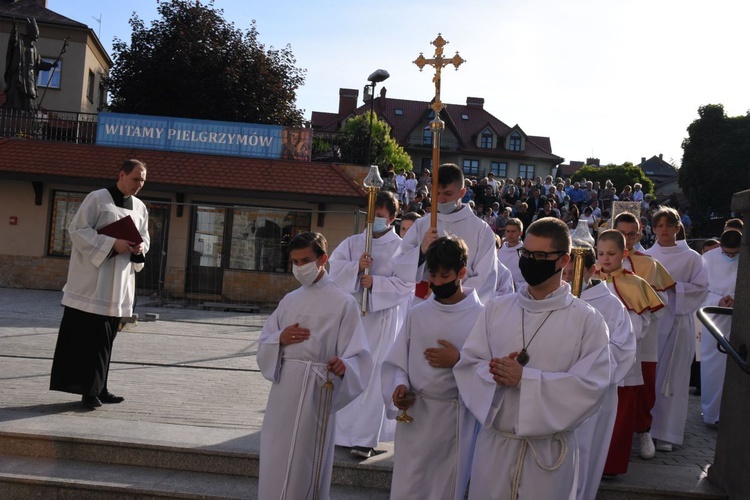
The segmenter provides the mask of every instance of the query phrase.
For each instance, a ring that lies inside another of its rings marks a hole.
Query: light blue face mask
[[[442,203],[438,202],[437,209],[440,214],[449,214],[454,212],[460,205],[460,199],[456,200]]]
[[[722,251],[721,256],[728,262],[733,262],[738,258],[739,254],[732,256],[730,256],[726,254]]]
[[[373,229],[372,227],[374,233],[379,233],[383,232],[388,229],[389,225],[386,218],[379,217],[375,217],[373,224]]]

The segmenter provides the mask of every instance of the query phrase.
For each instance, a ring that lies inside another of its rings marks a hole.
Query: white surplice
[[[498,272],[496,289],[495,290],[494,296],[500,296],[510,294],[516,291],[511,271],[502,263],[498,259],[497,266]]]
[[[708,278],[701,256],[681,240],[674,246],[662,246],[656,243],[644,252],[661,263],[676,282],[675,286],[667,291],[668,301],[667,313],[658,319],[658,330],[659,338],[656,380],[656,400],[652,413],[653,419],[651,434],[654,438],[677,444],[682,444],[687,413],[689,390],[690,367],[695,353],[695,334],[694,315],[696,311],[704,302],[708,287]]]
[[[534,300],[528,293],[525,284],[518,293],[495,298],[488,303],[466,342],[454,371],[462,399],[483,427],[478,436],[474,454],[469,499],[510,499],[513,485],[517,484],[520,498],[566,499],[575,497],[576,489],[578,447],[573,430],[598,410],[610,383],[609,335],[605,320],[591,306],[571,295],[569,285],[565,284],[542,300]],[[524,347],[522,309],[525,317],[525,337],[529,358],[518,387],[508,388],[497,385],[489,371],[489,361],[519,351]],[[520,471],[520,476],[514,484],[513,471]],[[566,325],[561,329],[554,325]]]
[[[700,344],[701,386],[701,404],[704,422],[713,424],[719,421],[720,410],[727,359],[727,355],[718,351],[716,340],[706,327],[702,327]],[[718,306],[721,299],[725,296],[734,297],[737,278],[739,258],[728,259],[723,254],[721,248],[716,248],[706,252],[703,256],[708,276],[708,293],[703,306]],[[732,316],[710,315],[711,319],[724,336],[729,340]]]
[[[471,462],[478,424],[459,397],[457,385],[451,369],[431,367],[423,356],[427,348],[439,348],[438,339],[447,340],[460,351],[483,308],[475,292],[465,288],[467,296],[457,304],[440,304],[433,296],[411,309],[406,321],[384,363],[382,370],[382,397],[388,406],[388,414],[391,419],[401,412],[393,405],[392,394],[397,386],[403,384],[417,395],[414,405],[407,412],[415,421],[397,424],[391,494],[391,499],[413,499],[418,498],[463,500],[471,468]]]
[[[385,418],[385,411],[380,388],[380,369],[383,359],[390,349],[400,328],[414,290],[414,283],[405,282],[396,276],[392,264],[392,259],[402,240],[391,227],[388,232],[377,238],[372,239],[371,253],[373,264],[370,273],[373,278],[373,285],[368,294],[367,312],[362,320],[373,361],[373,373],[365,391],[337,413],[335,432],[335,445],[348,446],[375,447],[379,441],[393,441],[396,423]],[[347,238],[332,253],[328,262],[330,277],[345,291],[352,294],[361,308],[362,296],[360,281],[363,274],[359,272],[359,260],[365,249],[366,237],[364,232]]]
[[[333,464],[335,412],[343,407],[364,391],[372,372],[372,362],[361,320],[361,312],[353,297],[338,286],[325,274],[316,284],[301,287],[285,296],[263,326],[257,357],[258,364],[264,377],[272,382],[261,431],[259,486],[259,499],[310,499],[313,495],[314,471],[319,467],[321,471],[319,487],[320,498],[328,498]],[[326,416],[320,412],[321,389],[326,379],[326,363],[335,356],[339,356],[347,367],[343,378],[332,376],[335,388],[327,427],[322,424]],[[296,323],[310,330],[310,338],[302,342],[281,346],[279,339],[283,329]],[[319,429],[326,429],[325,441],[316,448],[316,437]],[[322,444],[322,455],[318,455]]]
[[[617,387],[636,364],[636,339],[628,312],[622,303],[611,291],[605,282],[599,282],[582,290],[580,298],[596,309],[604,318],[609,330],[610,361],[611,367],[610,382],[600,409],[576,429],[575,433],[579,446],[579,470],[577,500],[595,500],[607,457],[617,412]],[[636,365],[640,372],[640,363]]]
[[[135,272],[144,266],[130,261],[130,253],[109,256],[117,239],[97,233],[99,229],[127,216],[131,217],[143,240],[143,255],[149,249],[148,212],[143,202],[132,195],[133,209],[120,208],[115,205],[111,195],[107,189],[101,189],[87,194],[68,228],[72,244],[67,281],[63,289],[62,304],[89,313],[111,317],[128,317],[132,315],[135,292]]]
[[[523,248],[523,243],[519,241],[517,245],[513,247],[509,247],[507,242],[504,242],[498,251],[498,258],[501,263],[510,270],[513,280],[515,286],[515,290],[519,290],[521,285],[525,283],[525,281],[518,265],[519,259],[518,250]]]
[[[463,239],[469,249],[469,256],[466,276],[463,281],[463,286],[475,289],[481,302],[486,304],[494,295],[497,283],[497,265],[495,235],[491,228],[480,218],[475,215],[466,205],[462,205],[461,209],[451,214],[438,214],[437,219],[438,236],[451,234]],[[419,265],[420,246],[430,225],[430,217],[424,217],[417,220],[406,234],[394,259],[394,268],[402,280],[415,282],[428,281],[425,263]]]

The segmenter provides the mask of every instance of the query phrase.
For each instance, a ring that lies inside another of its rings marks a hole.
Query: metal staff
[[[60,60],[62,55],[66,52],[69,42],[70,35],[64,39],[62,48],[54,63],[52,65],[52,70],[49,78],[41,99],[40,100],[37,106],[37,110],[41,109],[42,103],[46,95],[47,90],[52,79],[55,71]]]
[[[384,183],[379,173],[379,169],[377,165],[371,165],[370,171],[362,183],[368,192],[368,202],[367,217],[366,232],[365,253],[370,254],[372,245],[372,234],[375,215],[376,196],[378,192]],[[363,291],[361,307],[362,316],[366,316],[369,291],[366,287]],[[370,268],[364,269],[364,275],[370,275]]]

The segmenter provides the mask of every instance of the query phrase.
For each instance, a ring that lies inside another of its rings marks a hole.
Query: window
[[[49,70],[39,70],[37,77],[37,86],[58,89],[60,88],[60,84],[63,60],[60,60],[57,67]],[[49,63],[53,63],[56,59],[52,58],[42,58],[42,60]]]
[[[507,162],[491,162],[491,166],[490,171],[494,173],[496,178],[507,178]]]
[[[429,126],[425,126],[423,130],[422,137],[422,144],[427,145],[432,145],[432,133]]]
[[[463,160],[463,170],[464,174],[478,174],[479,166],[479,160]]]
[[[232,219],[229,268],[270,272],[290,272],[288,244],[294,236],[302,232],[309,231],[311,227],[311,213],[303,212],[239,207],[235,207],[232,211]]]
[[[104,85],[100,82],[99,87],[99,98],[98,102],[97,109],[101,110],[105,108],[107,105],[107,100],[106,89]]]
[[[87,193],[59,191],[55,191],[53,195],[51,223],[50,229],[48,249],[48,255],[53,256],[70,256],[72,246],[68,230],[69,225],[79,208]]]
[[[510,137],[509,142],[509,147],[508,149],[512,151],[521,151],[521,137],[519,133],[517,132],[513,132]]]
[[[533,179],[535,174],[535,165],[528,165],[520,164],[519,167],[519,176],[525,179]]]
[[[461,114],[461,119],[464,120],[469,120],[469,116],[466,114]]]
[[[95,79],[95,75],[93,71],[89,70],[88,74],[87,95],[88,100],[93,103],[94,101]]]
[[[394,110],[395,114],[395,115],[399,116],[403,115],[403,109],[399,108],[398,108]]]
[[[494,137],[493,133],[489,130],[485,130],[481,136],[481,141],[480,148],[491,149],[493,148],[493,143]]]

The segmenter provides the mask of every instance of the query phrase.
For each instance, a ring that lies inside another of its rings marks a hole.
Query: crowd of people
[[[420,208],[404,213],[401,205],[417,203],[429,178],[426,173],[402,199],[386,188],[377,193],[372,229],[345,239],[330,255],[324,235],[308,231],[294,236],[289,246],[293,274],[301,286],[285,296],[263,326],[256,359],[262,375],[272,382],[261,432],[259,498],[329,498],[334,446],[346,447],[355,457],[372,458],[380,442],[395,441],[391,498],[464,499],[508,498],[595,499],[602,478],[626,473],[635,433],[641,458],[648,459],[682,445],[687,414],[691,364],[696,350],[695,311],[703,305],[733,307],[743,224],[741,219],[728,220],[719,239],[706,241],[700,254],[686,245],[684,215],[671,207],[646,207],[655,241],[643,250],[643,218],[626,211],[617,214],[608,229],[596,225],[596,245],[574,240],[564,215],[581,207],[605,219],[618,195],[609,182],[601,192],[575,182],[560,204],[551,178],[526,190],[526,201],[513,200],[500,237],[492,196],[505,190],[513,196],[515,183],[481,179],[485,192],[480,205],[466,198],[474,183],[453,163],[440,166],[436,196]],[[66,307],[54,356],[50,389],[82,395],[82,405],[91,409],[125,400],[107,389],[109,361],[120,318],[133,311],[133,274],[142,268],[149,241],[144,203],[135,197],[146,181],[146,164],[130,159],[121,165],[116,185],[89,194],[69,227],[73,249],[63,303]],[[703,420],[718,426],[725,363],[705,329],[700,336]],[[571,258],[573,245],[583,249],[583,265],[576,269]],[[437,228],[418,211],[437,210]],[[531,220],[520,217],[529,203],[539,210]],[[131,215],[132,231],[120,227]],[[582,284],[575,296],[569,283]],[[124,232],[111,237],[110,226]]]

